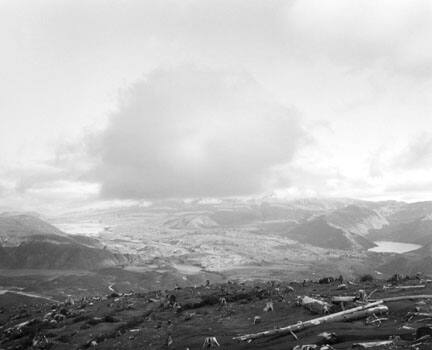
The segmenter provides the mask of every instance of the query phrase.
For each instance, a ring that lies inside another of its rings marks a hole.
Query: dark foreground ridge
[[[70,298],[63,303],[48,303],[22,306],[2,306],[0,310],[0,349],[199,349],[206,348],[237,349],[432,349],[432,282],[420,276],[402,278],[397,276],[390,281],[377,281],[365,276],[362,280],[353,282],[325,278],[320,281],[296,282],[231,282],[223,284],[181,288],[170,291],[159,291],[142,294],[133,292],[120,294],[115,292],[109,295],[75,300]],[[372,303],[379,306],[369,312],[325,323],[303,321],[325,317],[352,308],[367,307]],[[251,341],[234,338],[297,324],[300,320],[309,327],[284,334],[264,336]]]

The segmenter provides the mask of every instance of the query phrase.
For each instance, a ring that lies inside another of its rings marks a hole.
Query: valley
[[[429,203],[370,202],[347,199],[332,200],[312,199],[293,201],[261,200],[234,200],[202,201],[166,201],[146,206],[133,206],[70,212],[54,217],[39,217],[23,214],[1,214],[0,219],[0,234],[3,244],[0,250],[0,287],[10,292],[0,294],[0,299],[18,289],[23,292],[63,301],[68,295],[83,296],[106,294],[110,287],[122,292],[131,290],[144,292],[203,284],[206,280],[216,283],[232,280],[286,280],[295,281],[312,280],[324,275],[342,275],[352,279],[367,273],[377,277],[391,276],[397,270],[403,273],[432,273],[432,257],[427,248],[427,242],[432,242],[432,234],[422,228],[422,245],[409,229],[401,240],[401,229],[419,221],[428,222],[432,207]]]

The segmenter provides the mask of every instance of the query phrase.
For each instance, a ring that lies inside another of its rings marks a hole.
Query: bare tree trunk
[[[399,290],[416,289],[422,289],[426,287],[426,285],[407,285],[405,286],[392,286],[388,287],[384,286],[383,289],[394,289]]]
[[[369,342],[363,343],[359,343],[353,344],[352,349],[370,349],[372,348],[376,349],[381,347],[385,347],[386,348],[390,346],[395,344],[396,343],[392,340],[385,340],[387,341]]]
[[[404,300],[426,299],[432,299],[432,295],[410,295],[406,296],[401,296],[378,299],[383,302],[388,302]],[[375,300],[371,300],[369,301],[373,301]]]
[[[302,322],[289,326],[257,333],[234,337],[235,340],[247,341],[276,335],[282,335],[312,327],[331,322],[348,321],[364,318],[374,314],[383,314],[388,312],[388,308],[384,305],[382,305],[383,301],[378,301],[336,313]]]
[[[355,296],[334,296],[331,298],[331,302],[335,304],[345,302],[353,302],[358,298]]]

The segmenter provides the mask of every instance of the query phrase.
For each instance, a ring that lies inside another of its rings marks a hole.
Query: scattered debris
[[[416,312],[408,312],[407,315],[407,319],[410,320],[415,317],[421,317],[428,318],[432,318],[432,313]]]
[[[5,349],[33,349],[64,348],[76,349],[93,348],[133,348],[165,348],[169,349],[204,348],[254,348],[246,344],[234,344],[238,340],[250,342],[263,337],[263,341],[254,344],[259,348],[313,349],[317,350],[350,349],[356,344],[354,349],[432,349],[432,302],[432,285],[426,285],[425,291],[415,287],[410,294],[390,298],[394,288],[383,289],[383,281],[376,280],[372,283],[364,283],[360,291],[345,280],[347,290],[336,291],[341,278],[330,286],[309,280],[302,289],[302,281],[296,282],[275,281],[215,284],[208,288],[201,286],[196,289],[186,286],[179,290],[142,293],[123,293],[114,299],[109,296],[76,298],[74,304],[67,302],[32,307],[10,308],[6,315],[0,313],[3,320],[0,335],[1,347]],[[257,333],[235,336],[249,327]],[[312,319],[307,315],[310,311],[321,314]],[[370,297],[374,292],[379,299],[372,302]],[[404,279],[397,287],[412,283]],[[294,307],[296,299],[301,308]],[[192,339],[188,332],[196,332]],[[293,294],[294,287],[300,298]],[[279,323],[285,319],[286,327]],[[214,336],[205,338],[206,333]],[[263,307],[268,314],[262,314]],[[347,309],[339,312],[340,307]]]
[[[385,321],[389,319],[385,317],[379,318],[374,314],[366,318],[365,324],[368,325],[375,325],[378,327],[380,327],[383,321]]]

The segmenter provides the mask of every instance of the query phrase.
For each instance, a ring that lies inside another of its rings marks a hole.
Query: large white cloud
[[[306,140],[305,133],[294,110],[283,107],[272,100],[254,79],[246,73],[235,73],[201,69],[190,66],[184,66],[174,69],[154,71],[128,89],[117,112],[112,115],[107,129],[95,138],[91,144],[91,152],[99,161],[93,177],[102,184],[102,196],[118,198],[147,198],[244,195],[261,192],[270,180],[273,167],[290,161],[300,143]]]

